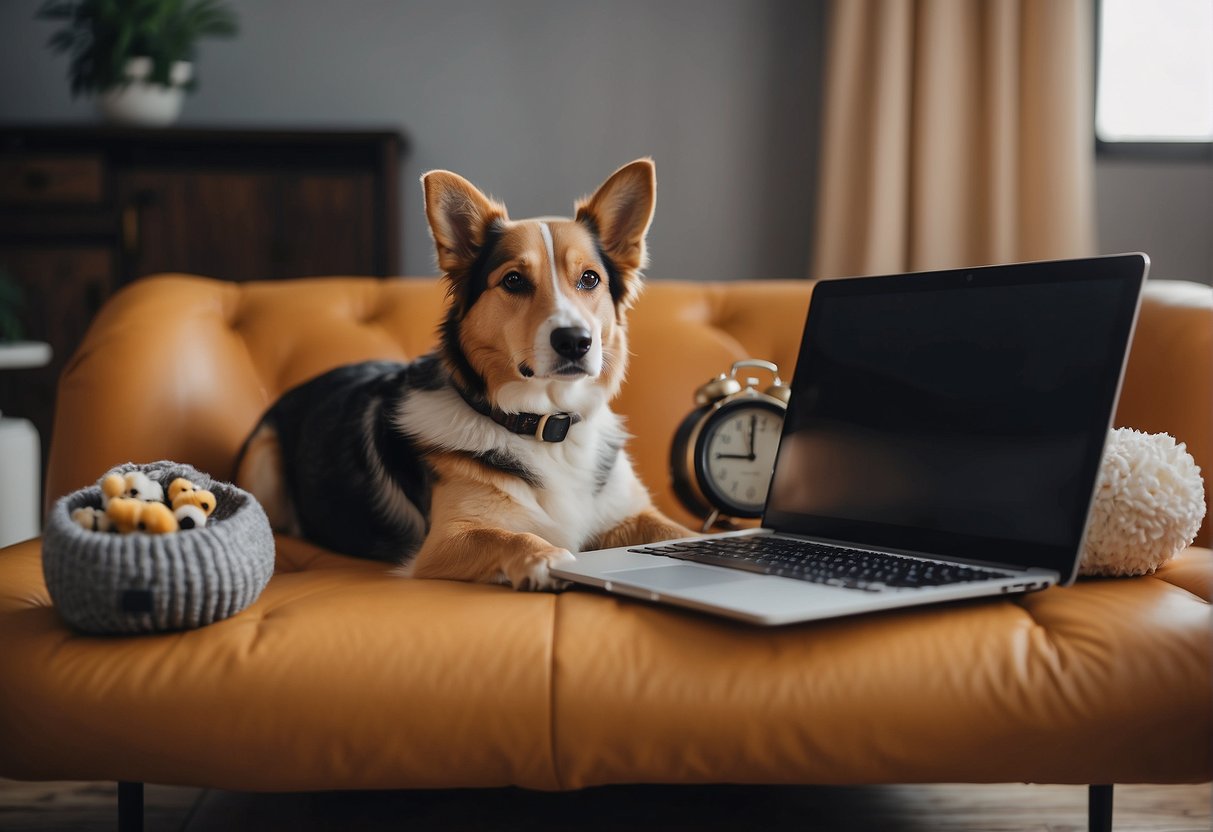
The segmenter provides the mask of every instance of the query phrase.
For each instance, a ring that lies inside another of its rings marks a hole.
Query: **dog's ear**
[[[436,247],[439,267],[454,280],[458,280],[477,259],[490,228],[508,219],[505,206],[489,198],[463,177],[445,170],[434,170],[421,177],[424,192],[427,218]]]
[[[622,283],[621,287],[612,287],[612,295],[628,307],[639,291],[640,277],[637,271],[647,265],[645,237],[653,216],[656,186],[654,164],[650,158],[637,160],[617,170],[590,196],[576,202],[576,220],[586,224],[599,240],[605,255]]]

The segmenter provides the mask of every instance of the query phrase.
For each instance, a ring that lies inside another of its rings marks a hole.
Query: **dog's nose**
[[[592,338],[590,332],[582,327],[562,327],[552,331],[550,338],[551,345],[558,354],[571,360],[579,359],[588,353],[592,344]]]

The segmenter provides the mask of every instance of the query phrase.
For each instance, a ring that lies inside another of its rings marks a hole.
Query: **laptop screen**
[[[782,532],[958,559],[1057,570],[1066,581],[1072,574],[1118,392],[1147,261],[1141,254],[824,282],[815,286],[763,524]]]

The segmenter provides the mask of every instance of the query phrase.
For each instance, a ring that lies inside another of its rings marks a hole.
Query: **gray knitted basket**
[[[275,544],[265,512],[253,496],[231,484],[219,482],[187,465],[164,461],[144,465],[124,464],[107,473],[141,470],[164,487],[181,476],[214,493],[218,504],[205,527],[160,535],[141,533],[119,534],[86,530],[70,520],[73,509],[88,506],[101,507],[101,490],[96,484],[61,498],[51,511],[43,537],[43,571],[50,594],[64,620],[79,630],[92,633],[139,633],[195,628],[226,618],[244,609],[256,599],[273,573]]]

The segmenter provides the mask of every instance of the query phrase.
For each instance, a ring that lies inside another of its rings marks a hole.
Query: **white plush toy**
[[[1184,445],[1167,434],[1148,434],[1126,428],[1112,430],[1105,450],[1079,567],[1080,575],[1118,576],[1150,574],[1194,541],[1206,511],[1201,471]]]
[[[122,474],[115,473],[104,476],[99,482],[102,493],[102,507],[107,508],[111,499],[118,497],[135,499],[145,502],[164,502],[164,493],[162,485],[136,469]]]

